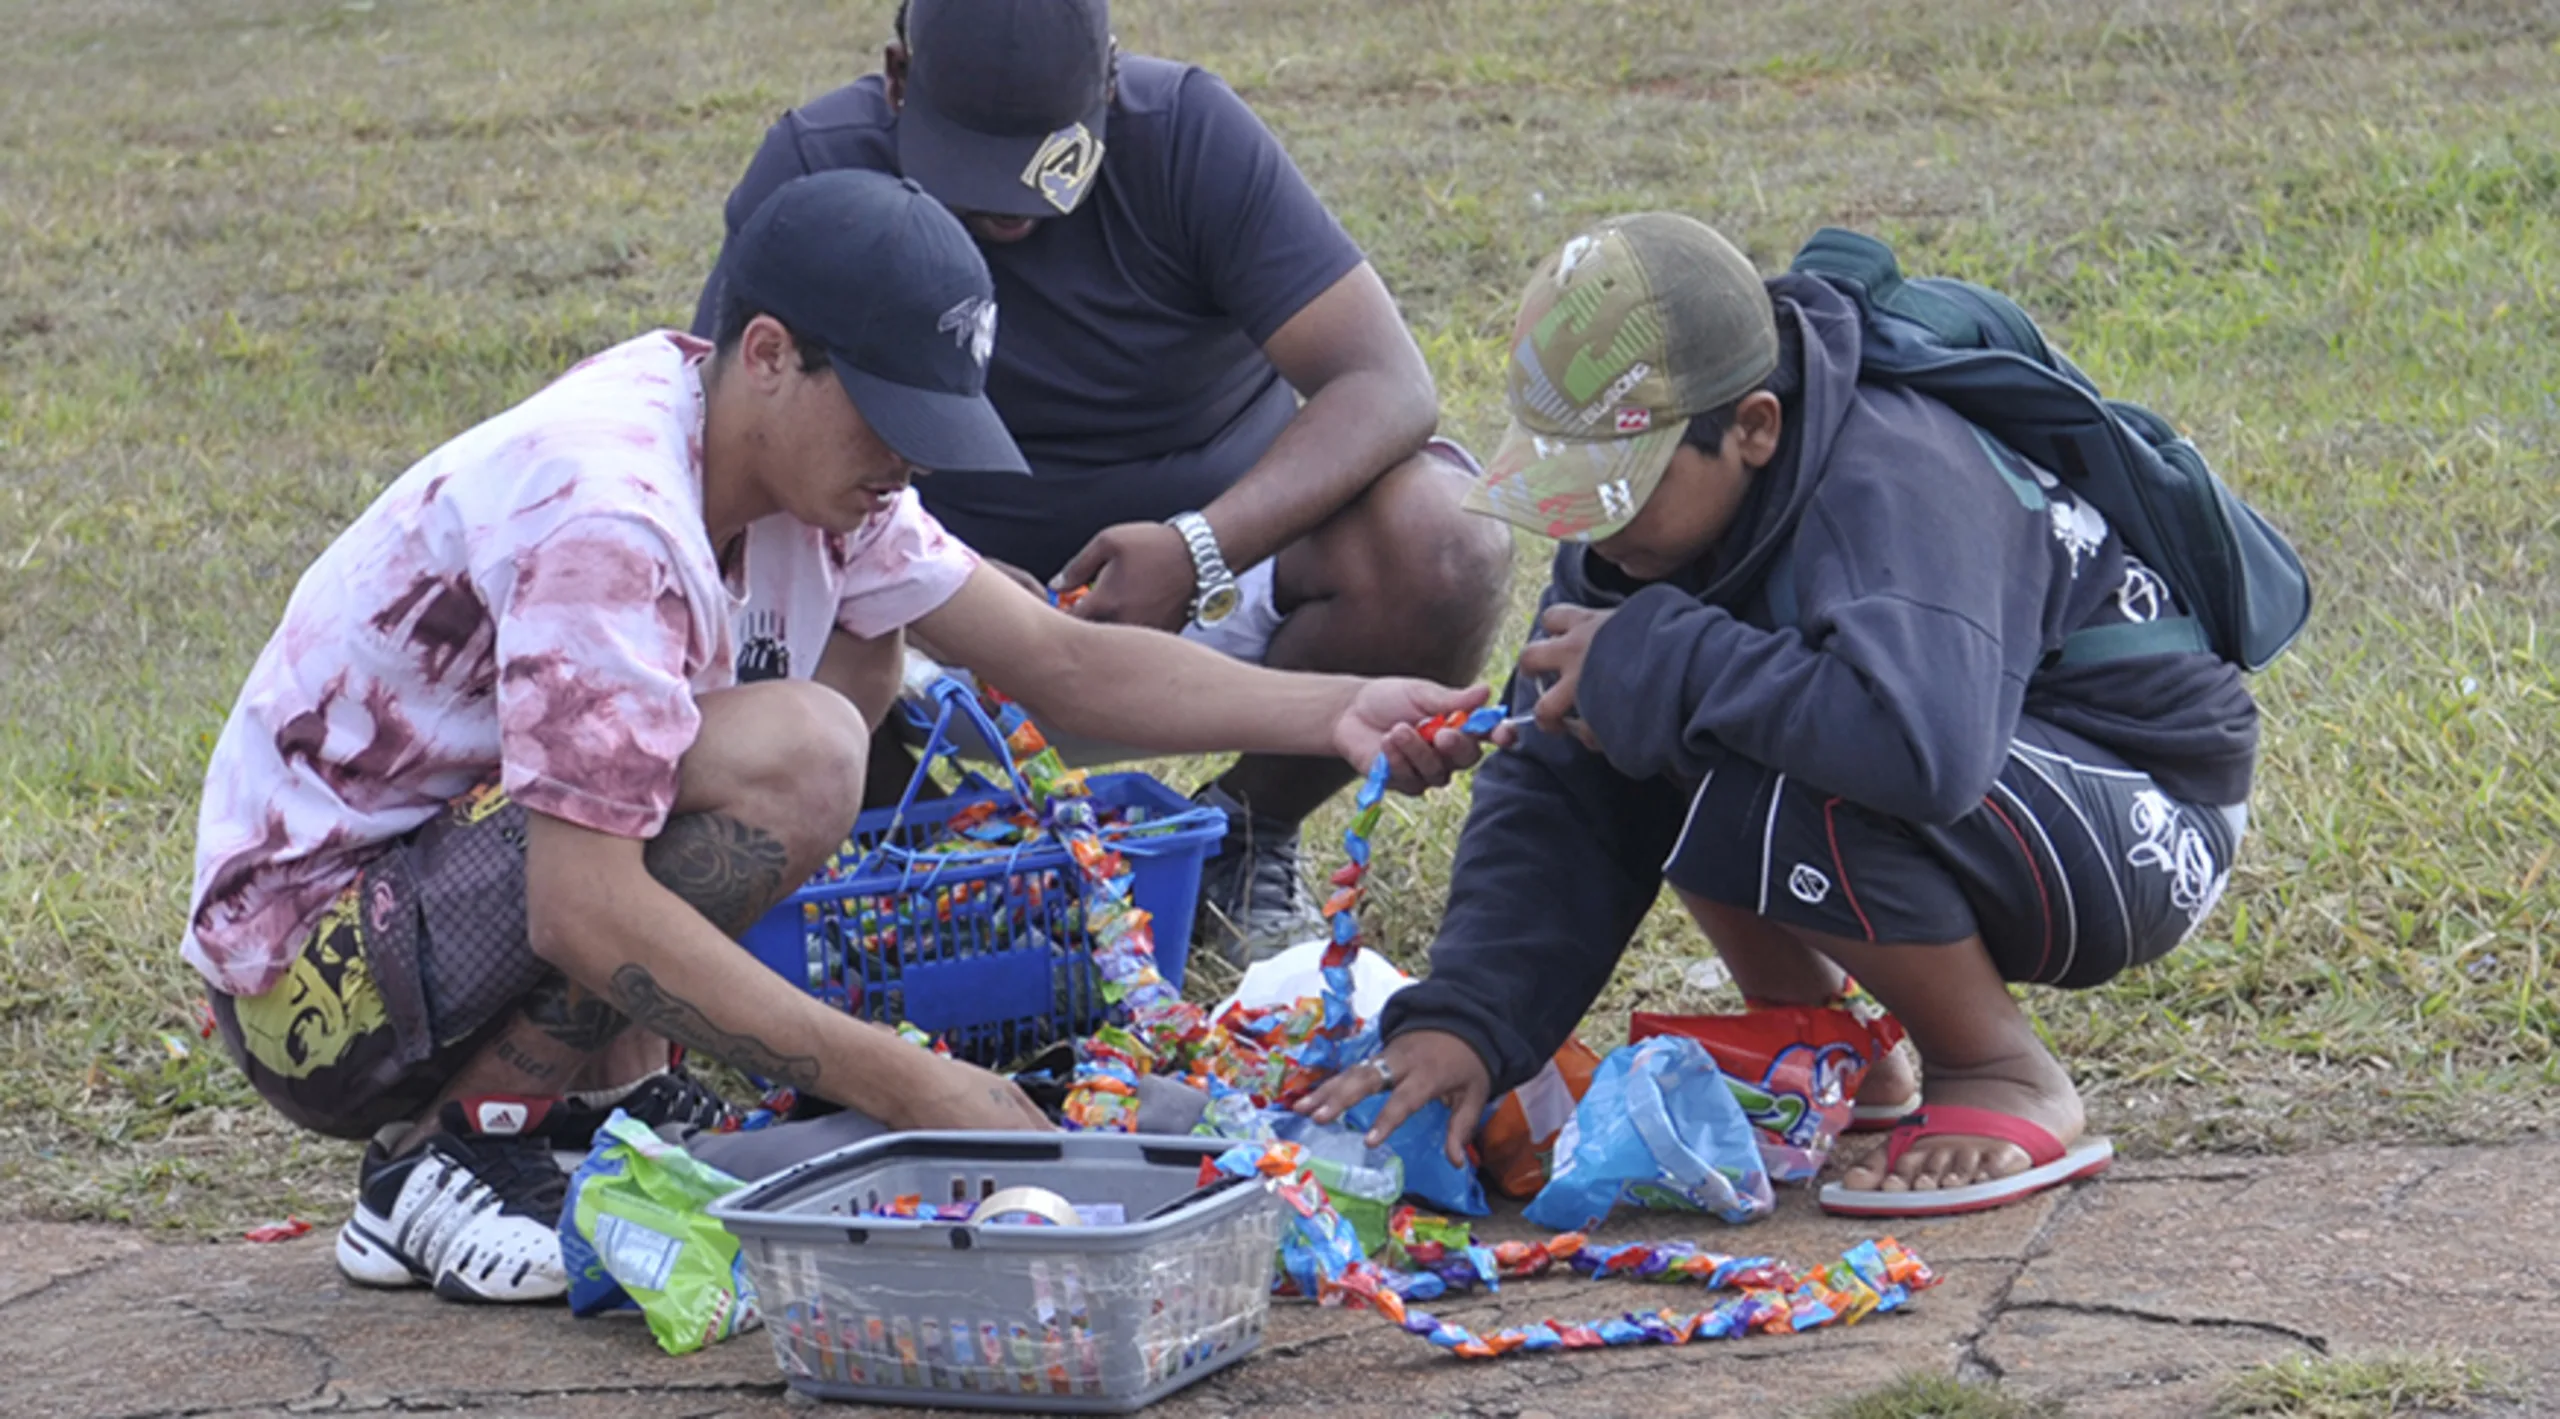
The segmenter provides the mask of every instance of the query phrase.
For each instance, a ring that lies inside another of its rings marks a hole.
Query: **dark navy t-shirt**
[[[1123,57],[1098,180],[1075,214],[1044,221],[1019,243],[981,245],[996,288],[1000,320],[987,391],[1030,463],[1033,477],[939,472],[918,484],[929,510],[975,548],[1047,578],[1105,525],[1162,518],[1209,503],[1255,464],[1296,411],[1296,396],[1261,351],[1261,343],[1362,260],[1362,254],[1308,186],[1276,139],[1216,75],[1167,60]],[[871,75],[788,113],[774,125],[726,207],[731,235],[778,185],[805,173],[849,167],[897,173],[895,118],[881,76]],[[716,319],[723,272],[715,266],[694,322],[707,335]]]

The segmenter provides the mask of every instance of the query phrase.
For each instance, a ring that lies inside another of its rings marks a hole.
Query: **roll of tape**
[[[1056,1192],[1036,1186],[1017,1186],[1003,1189],[989,1195],[972,1211],[969,1220],[972,1224],[998,1221],[1006,1216],[1027,1214],[1061,1227],[1083,1226],[1082,1219],[1073,1204]]]

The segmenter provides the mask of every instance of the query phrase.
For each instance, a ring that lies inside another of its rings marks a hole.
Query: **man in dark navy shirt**
[[[1386,288],[1268,131],[1217,76],[1178,62],[1118,54],[1103,0],[910,0],[877,73],[790,112],[774,125],[727,205],[731,232],[775,186],[808,172],[850,166],[904,174],[963,217],[993,272],[1002,323],[951,330],[954,340],[995,339],[987,391],[1033,470],[1031,479],[944,471],[918,485],[937,518],[987,557],[1055,588],[1091,587],[1075,614],[1175,631],[1274,667],[1467,679],[1478,672],[1505,604],[1509,535],[1459,510],[1474,464],[1456,445],[1436,440],[1437,390]],[[1246,756],[1200,796],[1229,810],[1233,832],[1205,881],[1203,923],[1239,959],[1303,939],[1321,927],[1297,869],[1298,822],[1349,780],[1338,763]],[[712,329],[725,299],[724,268],[714,268],[694,323]]]

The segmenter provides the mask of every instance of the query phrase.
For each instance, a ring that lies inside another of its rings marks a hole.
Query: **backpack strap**
[[[2193,615],[2163,616],[2148,622],[2124,622],[2082,629],[2067,636],[2054,663],[2060,666],[2080,666],[2129,657],[2213,651],[2202,624]],[[1791,535],[1780,547],[1764,574],[1763,593],[1770,610],[1773,628],[1801,628],[1794,560],[1794,539]]]

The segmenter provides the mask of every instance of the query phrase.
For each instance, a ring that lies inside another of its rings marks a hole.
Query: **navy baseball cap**
[[[913,181],[863,170],[832,170],[795,179],[774,190],[745,223],[731,245],[730,283],[738,298],[828,349],[834,369],[863,420],[899,455],[925,470],[1027,473],[1028,467],[984,391],[997,320],[992,282],[979,251],[955,217]]]
[[[1053,218],[1074,212],[1099,177],[1111,81],[1111,41],[1106,0],[909,0],[905,35],[910,57],[896,131],[901,170],[953,209],[1003,216]]]

